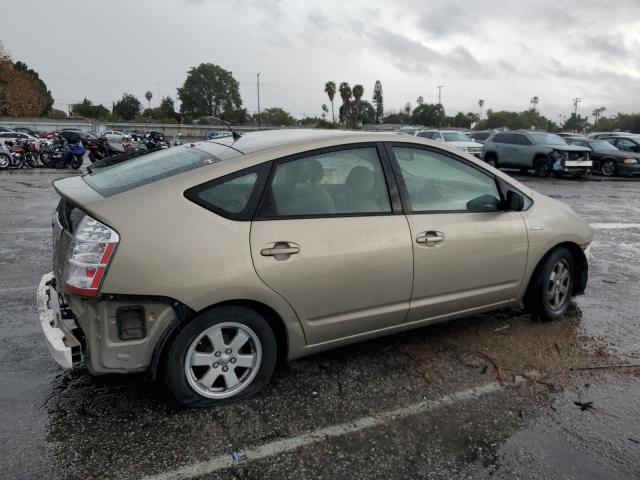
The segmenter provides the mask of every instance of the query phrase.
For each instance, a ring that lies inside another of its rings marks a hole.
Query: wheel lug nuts
[[[222,366],[222,371],[225,372],[227,372],[228,371],[228,367],[224,366],[223,368]]]
[[[215,354],[216,357],[218,357],[222,354],[221,353],[220,351],[216,351]]]
[[[236,358],[234,357],[235,358],[231,358],[230,361],[231,363],[235,363],[236,362]]]
[[[232,353],[232,349],[228,348],[229,349],[226,349],[225,353],[229,354]]]

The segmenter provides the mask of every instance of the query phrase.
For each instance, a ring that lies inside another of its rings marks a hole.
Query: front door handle
[[[436,231],[427,231],[419,234],[416,238],[416,242],[419,244],[424,245],[428,247],[432,247],[436,246],[440,244],[445,240],[445,236],[442,232]]]
[[[292,242],[276,242],[265,245],[260,251],[261,256],[272,256],[277,258],[280,257],[287,257],[293,254],[298,254],[300,251],[300,247],[296,244]]]

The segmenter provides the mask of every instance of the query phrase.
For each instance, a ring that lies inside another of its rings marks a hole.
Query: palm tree
[[[352,95],[352,91],[350,85],[346,82],[342,82],[339,86],[339,91],[343,104],[341,108],[342,110],[341,121],[344,122],[345,126],[348,121],[350,100]]]
[[[416,101],[417,105],[422,105],[424,102],[424,100],[422,96],[419,96]]]
[[[360,99],[362,98],[364,91],[364,87],[360,84],[358,84],[353,87],[353,95],[355,99],[355,126],[358,126],[358,121],[359,111]]]
[[[145,94],[145,98],[147,99],[149,106],[150,109],[150,102],[153,96],[151,91],[147,91]]]
[[[336,91],[336,86],[335,82],[331,81],[327,81],[329,82],[326,82],[324,91],[328,96],[330,100],[331,104],[332,118],[333,123],[335,124],[334,105],[334,98]]]
[[[483,107],[485,103],[486,102],[482,99],[479,99],[478,102],[478,104],[480,108],[480,120],[482,117],[483,111]]]
[[[533,106],[533,110],[536,111],[536,107],[539,102],[539,98],[536,96],[535,96],[530,99],[530,102]]]

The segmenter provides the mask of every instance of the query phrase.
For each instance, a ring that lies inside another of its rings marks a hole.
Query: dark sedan
[[[640,153],[621,150],[607,140],[596,140],[579,137],[565,138],[567,143],[574,145],[587,147],[592,150],[590,157],[593,162],[593,170],[600,172],[603,176],[626,175],[640,175]]]

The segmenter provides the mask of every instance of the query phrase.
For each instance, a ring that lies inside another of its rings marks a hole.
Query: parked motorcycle
[[[10,167],[22,168],[26,165],[32,167],[37,167],[38,165],[37,159],[34,157],[31,151],[31,147],[29,142],[20,142],[14,143],[10,141],[6,141],[4,150],[9,152],[10,157],[8,161],[4,155],[0,162],[0,169],[6,169]]]
[[[47,166],[54,168],[60,169],[68,167],[75,169],[79,169],[83,164],[83,157],[87,150],[82,144],[81,142],[75,143],[70,143],[60,137],[53,145],[50,153],[49,153]]]
[[[103,137],[93,139],[86,139],[81,142],[87,148],[89,152],[88,157],[92,164],[115,154],[111,149],[107,140]]]

